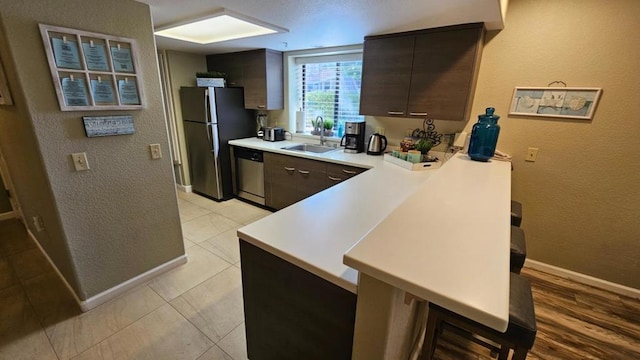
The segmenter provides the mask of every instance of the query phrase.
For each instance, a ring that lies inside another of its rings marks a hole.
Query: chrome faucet
[[[316,126],[319,126],[320,138],[320,145],[323,146],[324,146],[326,142],[325,139],[325,133],[324,122],[322,116],[317,116],[316,121]]]

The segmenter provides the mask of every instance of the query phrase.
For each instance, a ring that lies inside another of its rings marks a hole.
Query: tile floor
[[[179,193],[179,207],[188,262],[86,313],[81,313],[69,292],[17,220],[0,222],[0,359],[154,359],[242,360],[247,358],[246,354],[239,251],[235,233],[237,229],[271,213],[235,199],[218,203],[191,193]]]

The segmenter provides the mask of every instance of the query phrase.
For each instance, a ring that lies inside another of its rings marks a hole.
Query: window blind
[[[338,124],[347,121],[362,121],[364,117],[359,114],[359,108],[362,67],[361,55],[346,54],[339,57],[335,56],[325,57],[312,57],[296,59],[296,73],[297,93],[299,106],[305,111],[305,130],[309,132],[313,127],[311,121],[321,115],[325,121],[333,121],[333,129],[338,129]]]

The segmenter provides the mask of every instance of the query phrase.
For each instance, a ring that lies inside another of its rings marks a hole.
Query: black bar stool
[[[521,275],[510,273],[509,323],[506,332],[502,333],[457,314],[430,302],[425,338],[421,358],[423,360],[430,360],[435,352],[438,336],[444,329],[451,330],[499,354],[498,360],[507,360],[511,349],[515,350],[511,360],[525,360],[529,350],[533,347],[537,331],[533,299],[529,281]],[[489,343],[479,337],[489,340],[500,345],[498,346]]]
[[[522,220],[522,205],[521,203],[517,201],[511,200],[511,225],[515,226],[520,227]]]
[[[510,271],[514,273],[520,274],[526,259],[526,247],[525,236],[524,232],[521,228],[511,225],[510,248]]]

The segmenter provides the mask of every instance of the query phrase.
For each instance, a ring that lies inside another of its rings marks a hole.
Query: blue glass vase
[[[471,159],[477,161],[487,162],[490,158],[494,156],[496,146],[500,130],[500,127],[497,123],[499,116],[494,114],[495,108],[490,107],[486,109],[486,113],[478,116],[478,122],[473,125],[469,146],[468,154]]]

